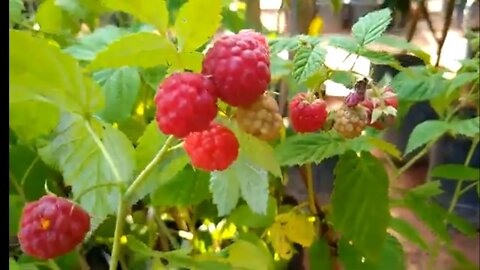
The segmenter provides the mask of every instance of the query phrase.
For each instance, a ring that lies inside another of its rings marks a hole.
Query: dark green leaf
[[[430,174],[431,178],[440,178],[456,180],[477,180],[480,176],[480,170],[477,168],[473,168],[458,164],[445,164],[434,167]]]
[[[100,87],[94,83],[92,79],[83,76],[83,72],[76,61],[71,57],[61,52],[59,48],[49,44],[46,40],[34,37],[26,32],[11,30],[9,42],[10,46],[10,70],[9,74],[10,84],[9,92],[10,96],[10,104],[30,100],[39,100],[43,102],[49,102],[66,111],[84,113],[90,113],[94,112],[103,106],[104,100]]]
[[[9,195],[9,234],[10,236],[14,236],[17,234],[20,222],[20,218],[24,203],[23,199],[18,195]]]
[[[161,183],[156,190],[151,196],[151,203],[156,206],[173,206],[184,207],[197,204],[209,197],[209,174],[201,171],[195,171],[189,166],[187,166],[175,176],[168,181],[159,180]]]
[[[402,246],[400,242],[394,237],[388,234],[383,249],[382,253],[381,258],[377,267],[378,270],[403,270],[407,269],[406,265],[405,254]]]
[[[403,219],[399,218],[394,218],[393,216],[390,220],[389,227],[396,232],[411,242],[415,244],[424,250],[428,250],[428,246],[416,228],[408,222]]]
[[[395,76],[391,83],[397,94],[398,98],[410,101],[418,101],[429,100],[443,94],[447,89],[449,81],[443,78],[442,72],[434,73],[429,71],[424,67],[409,67]]]
[[[149,68],[141,70],[142,79],[156,92],[160,83],[165,77],[167,73],[167,68],[164,66],[159,66],[155,67]]]
[[[447,213],[446,215],[446,219],[448,223],[449,223],[465,235],[468,236],[472,237],[477,235],[477,228],[475,225],[468,221],[464,218],[454,213]]]
[[[110,44],[128,33],[126,29],[116,27],[116,26],[109,25],[104,27],[96,29],[93,33],[86,35],[79,39],[78,43],[68,47],[64,49],[64,51],[79,60],[90,61],[95,58],[97,53],[103,50]]]
[[[165,158],[158,164],[143,183],[138,189],[132,201],[135,201],[141,199],[148,194],[154,192],[161,185],[169,182],[174,177],[188,164],[189,160],[183,149],[176,149],[166,154]],[[161,133],[156,122],[152,121],[146,128],[143,135],[139,139],[135,154],[137,159],[137,173],[139,173],[148,165],[165,143],[167,136]]]
[[[374,41],[380,37],[384,32],[391,21],[391,10],[387,8],[380,10],[369,13],[358,20],[352,27],[352,33],[358,43],[362,46],[364,46]]]
[[[107,7],[114,10],[126,12],[131,14],[137,18],[141,21],[154,25],[161,33],[165,33],[167,29],[168,23],[168,12],[166,2],[165,0],[137,0],[134,2],[127,0],[103,0],[102,3]]]
[[[124,185],[128,183],[133,175],[135,163],[133,146],[123,133],[107,124],[92,118],[90,122],[78,116],[68,114],[64,114],[51,140],[39,144],[39,151],[41,158],[61,170],[66,185],[71,185],[74,197],[86,190],[98,185],[104,185],[84,194],[80,200],[80,205],[88,212],[97,218],[101,219],[116,211],[120,200],[120,191],[118,185]],[[112,183],[117,183],[117,186],[107,185]]]
[[[373,261],[375,261],[379,259],[386,236],[386,230],[390,216],[388,205],[388,191],[389,179],[382,163],[369,153],[362,153],[361,157],[357,156],[354,152],[349,151],[342,155],[335,169],[335,183],[332,198],[332,221],[336,229],[345,237],[352,240],[355,245],[364,252],[366,257]]]
[[[267,227],[273,223],[275,219],[277,212],[277,202],[273,197],[269,197],[268,202],[267,210],[267,214],[265,215],[258,214],[253,212],[248,205],[244,204],[241,205],[231,212],[228,218],[232,222],[237,226],[245,226],[251,228],[263,228]]]
[[[221,21],[222,4],[220,0],[202,1],[204,0],[190,0],[183,5],[180,9],[176,19],[174,28],[178,39],[178,47],[181,52],[191,52],[203,45],[212,38],[220,25]]]
[[[388,35],[382,35],[382,36],[378,38],[375,42],[381,44],[389,46],[395,48],[403,50],[406,50],[413,53],[413,54],[421,59],[426,63],[430,63],[430,55],[424,51],[413,44],[409,42],[405,39],[397,37],[398,36]]]
[[[428,120],[421,123],[414,128],[409,138],[406,149],[404,155],[406,155],[411,152],[427,143],[435,141],[448,131],[448,123],[438,120]]]
[[[330,248],[327,241],[326,242],[325,238],[321,237],[319,240],[315,241],[309,249],[310,267],[310,269],[320,270],[323,269],[332,269],[332,258],[330,254]]]
[[[93,76],[94,80],[101,85],[106,97],[106,102],[105,107],[100,114],[104,120],[111,122],[115,122],[123,120],[130,117],[134,107],[140,87],[141,82],[138,70],[134,68],[125,67],[117,69],[109,69],[96,72]]]
[[[313,75],[321,68],[324,63],[326,55],[326,49],[322,47],[319,44],[313,47],[307,46],[303,46],[298,49],[295,55],[293,62],[294,63],[293,70],[293,75],[298,84],[304,82]]]
[[[375,269],[371,262],[366,260],[362,253],[359,249],[354,246],[353,247],[353,243],[342,237],[338,242],[338,256],[341,263],[344,269],[366,270],[370,270]]]
[[[474,137],[479,135],[480,133],[480,117],[477,116],[477,117],[464,120],[453,120],[453,121],[449,123],[450,132],[454,134],[458,134],[470,137]]]
[[[117,40],[96,55],[95,59],[88,65],[89,69],[93,70],[105,68],[113,68],[125,66],[140,67],[144,67],[146,68],[161,65],[167,65],[176,61],[176,50],[174,44],[167,38],[154,33],[144,32],[127,35]]]
[[[409,189],[409,193],[413,194],[418,197],[429,198],[433,197],[440,194],[444,192],[441,188],[440,181],[429,181],[410,190]]]

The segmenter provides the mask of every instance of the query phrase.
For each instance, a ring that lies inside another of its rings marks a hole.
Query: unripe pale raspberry
[[[364,130],[368,123],[367,112],[362,106],[350,107],[344,105],[335,112],[335,118],[334,129],[340,134],[344,137],[349,139],[354,138],[360,136],[363,130]]]
[[[211,123],[210,127],[203,131],[190,133],[184,140],[184,148],[190,158],[191,162],[194,167],[208,171],[221,171],[226,169],[238,158],[239,145],[238,141],[233,132],[221,125],[215,123]]]
[[[235,115],[235,119],[241,129],[250,134],[263,140],[272,140],[278,137],[281,128],[283,123],[281,115],[279,113],[279,108],[277,103],[270,95],[262,95],[258,100],[249,106],[238,108]]]
[[[167,78],[160,84],[159,89],[155,97],[155,102],[157,107],[156,116],[157,123],[160,129],[164,134],[173,135],[178,138],[181,138],[192,132],[204,130],[209,127],[211,121],[215,118],[217,111],[216,99],[214,95],[216,90],[214,85],[211,81],[200,74],[183,72],[184,73],[176,73]]]
[[[313,132],[320,130],[327,119],[328,113],[326,104],[324,100],[320,99],[310,96],[306,93],[298,93],[291,101],[289,107],[289,114],[290,120],[295,131],[302,133]]]
[[[222,37],[214,43],[213,47],[208,50],[203,62],[202,73],[211,77],[217,88],[218,97],[226,103],[232,106],[247,106],[254,102],[260,96],[265,92],[270,82],[270,62],[268,49],[265,45],[258,41],[258,35],[249,32],[242,34],[230,35]]]
[[[73,250],[76,246],[82,242],[86,234],[90,228],[90,218],[87,212],[69,200],[51,195],[46,195],[36,201],[29,203],[24,207],[20,221],[20,229],[18,235],[19,242],[23,251],[30,256],[42,259],[49,259],[61,256]]]

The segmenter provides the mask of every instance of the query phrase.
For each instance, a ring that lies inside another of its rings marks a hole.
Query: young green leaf
[[[210,196],[209,189],[209,174],[201,171],[194,171],[189,165],[168,181],[158,181],[162,183],[159,184],[157,189],[151,194],[151,203],[155,206],[173,206],[184,207],[197,204],[206,199]]]
[[[9,126],[15,131],[16,135],[26,142],[30,142],[41,135],[45,135],[52,131],[57,125],[60,118],[60,112],[57,106],[50,103],[39,101],[41,100],[26,100],[22,102],[11,102],[9,108]]]
[[[205,1],[203,0],[190,0],[183,5],[180,9],[176,19],[174,28],[177,36],[179,50],[182,52],[191,52],[203,45],[211,39],[217,30],[221,23],[222,1],[218,0]]]
[[[140,88],[141,82],[139,73],[136,68],[122,67],[124,68],[102,70],[93,74],[93,78],[100,85],[101,85],[106,97],[105,108],[100,113],[101,117],[108,122],[115,122],[123,120],[131,116]]]
[[[445,80],[441,72],[434,73],[429,71],[424,67],[409,67],[394,77],[391,83],[392,86],[395,90],[399,99],[401,100],[414,101],[418,101],[429,100],[443,94],[447,89],[449,81]]]
[[[9,77],[10,81],[9,96],[10,103],[31,100],[37,100],[54,104],[62,110],[72,112],[77,112],[82,114],[95,112],[103,106],[104,100],[100,87],[94,83],[92,79],[84,76],[82,71],[77,62],[71,57],[61,52],[59,48],[49,44],[47,40],[41,39],[33,36],[27,32],[22,31],[10,30],[9,37],[10,52]]]
[[[319,240],[315,241],[309,249],[308,251],[309,253],[310,269],[332,269],[332,258],[330,254],[330,248],[325,238],[321,237]]]
[[[431,178],[442,178],[447,179],[467,181],[471,181],[479,179],[480,175],[480,170],[477,168],[468,167],[464,165],[458,164],[445,164],[434,167],[430,174]]]
[[[168,20],[169,16],[167,6],[165,0],[138,0],[133,2],[128,0],[102,0],[103,4],[107,7],[113,10],[126,12],[131,14],[137,18],[141,21],[154,25],[160,33],[165,33],[167,29],[168,25]]]
[[[309,221],[307,215],[293,211],[291,211],[278,215],[275,220],[275,223],[280,225],[282,232],[290,242],[297,243],[305,247],[310,247],[313,243],[316,237],[316,230],[313,222]]]
[[[80,204],[84,209],[97,218],[104,218],[108,215],[115,212],[121,199],[119,185],[126,185],[133,175],[135,163],[134,150],[132,145],[125,135],[108,124],[100,122],[94,118],[88,121],[76,115],[64,114],[61,119],[52,140],[39,145],[39,153],[43,159],[54,163],[61,170],[66,185],[71,185],[74,197],[89,189],[89,193],[84,193],[80,200]],[[107,185],[111,183],[117,183],[117,186]],[[90,190],[93,186],[100,187]]]
[[[223,171],[215,172],[211,172],[210,189],[213,194],[213,199],[218,208],[219,216],[228,215],[237,204],[240,193],[242,197],[247,203],[251,210],[255,213],[263,215],[267,215],[268,187],[268,176],[266,171],[252,164],[250,160],[240,154],[236,161],[227,169]]]
[[[124,66],[139,67],[144,67],[146,68],[161,65],[168,65],[176,61],[177,54],[174,44],[167,38],[154,33],[144,32],[127,35],[117,40],[96,55],[95,59],[89,64],[88,68],[91,70],[95,70],[105,68],[116,68]]]
[[[270,264],[270,257],[267,257],[265,253],[259,247],[254,244],[244,240],[237,240],[231,245],[226,248],[228,255],[227,260],[235,269],[252,270],[264,269],[268,269]]]
[[[239,142],[240,146],[240,150],[242,154],[246,157],[254,164],[266,170],[275,176],[281,178],[282,176],[280,166],[276,158],[274,150],[269,144],[253,136],[242,131],[239,127],[235,125],[232,129],[236,136]]]
[[[409,189],[409,193],[413,194],[418,197],[429,198],[433,197],[440,194],[444,192],[441,188],[440,181],[429,181],[410,190]]]
[[[400,235],[424,250],[428,250],[428,246],[416,228],[408,222],[403,219],[399,218],[392,217],[390,220],[389,227]]]
[[[36,13],[35,18],[41,30],[50,33],[63,34],[70,33],[74,33],[78,31],[80,25],[78,20],[77,20],[70,14],[62,9],[57,5],[55,0],[47,0],[40,4]]]
[[[89,61],[93,60],[96,57],[97,53],[103,50],[110,44],[120,38],[129,33],[126,29],[117,27],[112,25],[108,25],[97,29],[92,33],[84,36],[79,39],[77,43],[66,48],[62,51],[72,56],[78,60]]]
[[[480,133],[480,117],[476,116],[478,117],[462,120],[453,120],[453,121],[449,123],[450,132],[454,134],[465,135],[463,136],[473,137],[478,136]]]
[[[443,121],[437,120],[430,120],[423,122],[416,126],[413,130],[409,138],[406,149],[404,155],[406,155],[411,152],[427,143],[433,142],[439,138],[445,133],[447,132],[449,127],[447,123]]]
[[[295,55],[293,62],[294,64],[292,73],[298,84],[304,82],[317,72],[324,64],[325,59],[326,55],[326,49],[321,46],[321,44],[311,47],[311,45],[307,46],[303,46],[298,49]]]
[[[148,194],[154,192],[153,195],[159,186],[167,183],[181,171],[189,162],[188,157],[182,149],[176,149],[166,154],[165,158],[158,164],[144,182],[138,189],[132,201],[136,201],[141,199]],[[137,162],[137,167],[136,172],[139,173],[148,165],[165,143],[167,136],[159,131],[156,121],[152,121],[145,129],[144,134],[139,138],[137,146],[135,150],[135,154]]]
[[[9,259],[9,270],[21,270],[21,266],[14,260],[16,259],[10,258]]]
[[[274,221],[277,213],[277,202],[273,197],[269,197],[268,201],[267,210],[267,214],[265,215],[258,214],[253,212],[248,205],[244,204],[241,205],[231,212],[228,218],[233,223],[238,226],[246,226],[250,228],[264,228],[271,225]]]
[[[342,155],[334,171],[335,175],[335,183],[332,196],[332,221],[336,229],[345,237],[352,240],[358,248],[364,251],[366,257],[373,261],[378,260],[380,256],[386,235],[386,230],[390,216],[388,205],[388,191],[389,179],[382,163],[369,153],[362,153],[361,157],[357,156],[354,152],[350,151]]]
[[[281,144],[276,147],[276,155],[280,165],[300,165],[313,162],[318,163],[327,158],[341,154],[348,150],[362,151],[369,150],[372,146],[366,143],[363,137],[353,140],[348,141],[336,133],[334,132],[323,132],[319,133],[301,134],[289,137]]]
[[[364,46],[375,41],[377,39],[384,33],[391,21],[391,11],[388,7],[384,9],[380,10],[369,13],[358,20],[352,27],[352,33],[356,40],[360,46]]]

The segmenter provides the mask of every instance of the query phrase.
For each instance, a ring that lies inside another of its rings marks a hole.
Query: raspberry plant
[[[403,237],[435,255],[445,245],[463,266],[472,265],[452,247],[447,224],[468,235],[475,234],[475,227],[453,213],[458,197],[478,186],[478,170],[469,167],[472,149],[464,165],[444,165],[434,169],[430,177],[447,177],[459,180],[450,209],[442,209],[431,199],[441,192],[438,181],[430,181],[395,198],[389,195],[390,180],[382,162],[369,152],[374,149],[382,150],[389,159],[399,159],[415,150],[417,154],[401,168],[394,168],[394,181],[430,148],[444,134],[473,138],[472,150],[479,142],[479,117],[463,119],[455,113],[462,107],[478,104],[478,57],[464,61],[462,68],[451,81],[443,77],[445,69],[431,66],[404,68],[389,53],[372,50],[368,45],[377,42],[410,52],[429,62],[425,53],[408,42],[382,35],[392,18],[388,9],[373,12],[360,19],[352,28],[352,37],[296,36],[267,39],[257,32],[246,30],[214,37],[226,16],[222,1],[189,0],[177,7],[170,1],[143,0],[135,2],[115,0],[76,2],[46,0],[39,6],[34,19],[41,29],[36,29],[16,11],[22,6],[15,0],[10,33],[10,202],[10,237],[18,235],[21,248],[10,252],[10,267],[49,267],[53,269],[83,269],[88,251],[101,243],[107,246],[109,269],[174,269],[282,269],[299,251],[297,244],[309,252],[311,269],[405,269],[405,257],[397,236]],[[371,131],[394,125],[411,104],[428,99],[440,116],[439,120],[424,122],[415,128],[403,152]],[[328,46],[344,49],[353,57],[365,57],[375,64],[387,64],[402,71],[387,86],[375,83],[369,75],[330,67],[324,62]],[[312,165],[333,156],[341,156],[335,170],[334,190],[329,205],[320,205],[312,183]],[[308,202],[287,203],[284,191],[289,169],[300,166],[308,192]],[[399,206],[410,208],[436,235],[436,242],[430,247],[410,223],[390,215],[390,209]],[[326,107],[324,85],[329,79],[353,88],[340,110]],[[280,76],[291,81],[290,113],[283,120],[272,88]],[[129,26],[95,26],[96,17],[107,12],[120,11],[134,22]],[[283,51],[295,53],[278,75],[278,54]],[[89,26],[92,32],[79,34],[80,21]]]

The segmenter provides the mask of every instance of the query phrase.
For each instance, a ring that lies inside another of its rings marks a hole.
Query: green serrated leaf
[[[84,36],[79,39],[77,43],[66,48],[63,51],[79,60],[87,61],[91,61],[96,57],[97,53],[105,49],[108,45],[129,33],[126,29],[110,25],[96,29],[93,33]]]
[[[141,67],[147,68],[162,65],[168,65],[178,60],[176,58],[177,55],[175,47],[169,39],[153,33],[141,32],[124,36],[114,42],[97,54],[95,58],[88,67],[90,70],[94,70],[104,68],[115,68],[124,66]]]
[[[428,250],[428,246],[416,228],[408,222],[403,219],[399,218],[392,217],[390,220],[389,227],[400,235],[424,250]]]
[[[390,216],[388,205],[388,191],[389,179],[382,163],[369,153],[363,153],[360,158],[353,152],[349,151],[342,155],[335,169],[335,183],[332,198],[332,221],[336,229],[345,237],[352,240],[357,247],[363,251],[366,257],[373,261],[375,261],[379,259],[386,236],[386,230]]]
[[[431,73],[424,67],[419,67],[410,67],[401,72],[394,77],[391,83],[392,88],[394,88],[400,100],[417,101],[429,100],[443,94],[447,89],[449,81],[443,78],[442,73]]]
[[[395,48],[403,50],[406,50],[413,53],[413,54],[421,59],[426,63],[430,63],[430,56],[429,54],[413,44],[407,41],[406,39],[391,35],[382,35],[382,36],[378,38],[375,42],[381,44],[389,46]]]
[[[385,31],[391,21],[391,11],[388,7],[384,9],[380,10],[368,13],[368,14],[360,18],[352,27],[352,33],[356,40],[360,46],[364,46],[374,41],[380,37]]]
[[[315,241],[309,249],[310,269],[332,269],[332,258],[330,254],[330,248],[326,239],[322,237],[319,240]]]
[[[410,190],[408,191],[412,194],[413,194],[418,197],[429,198],[433,197],[440,194],[444,192],[441,188],[440,181],[429,181]]]
[[[55,105],[37,100],[27,100],[23,102],[11,102],[9,108],[9,125],[14,130],[15,134],[23,140],[29,142],[41,135],[45,135],[52,131],[57,126],[60,116],[60,111]]]
[[[197,204],[209,197],[209,174],[201,171],[194,171],[189,165],[168,181],[160,181],[162,182],[151,196],[151,204],[157,206],[175,206],[184,207]]]
[[[22,31],[10,30],[10,34],[9,44],[11,49],[9,54],[10,58],[9,72],[10,86],[9,92],[10,103],[32,100],[37,100],[54,104],[64,111],[83,113],[93,113],[104,105],[104,97],[99,86],[95,84],[91,78],[85,77],[77,62],[71,57],[61,52],[59,48],[49,44],[46,40],[34,37],[28,33]]]
[[[310,44],[313,46],[317,45],[324,38],[320,37],[316,37],[304,35],[298,35],[290,37],[276,37],[278,38],[268,40],[271,55],[275,55],[283,51],[295,51],[301,46],[301,42],[305,42]]]
[[[467,72],[458,74],[452,79],[448,89],[448,93],[450,93],[465,85],[473,82],[474,81],[479,79],[479,74],[476,72]]]
[[[221,21],[222,4],[220,0],[202,1],[204,0],[190,0],[183,5],[180,9],[176,19],[174,28],[178,39],[178,46],[181,52],[190,52],[195,50],[206,43],[210,39],[212,38],[220,25]]]
[[[434,167],[430,173],[431,178],[441,178],[454,180],[471,181],[477,180],[480,176],[480,171],[478,168],[474,168],[459,164],[445,164]]]
[[[370,144],[374,147],[379,149],[395,158],[399,159],[401,158],[401,154],[400,152],[395,145],[384,140],[379,138],[373,137],[368,137],[367,141]]]
[[[133,200],[136,201],[153,192],[153,195],[158,187],[169,182],[174,177],[187,165],[189,161],[188,157],[182,149],[175,149],[166,154],[163,160],[158,164],[139,188],[134,196]],[[135,154],[137,161],[137,167],[136,171],[139,173],[148,165],[162,147],[167,140],[167,136],[159,131],[156,121],[152,121],[146,128],[143,135],[139,139]]]
[[[275,176],[281,178],[282,174],[279,163],[276,158],[274,150],[268,143],[248,134],[241,130],[238,126],[234,126],[232,130],[235,134],[239,142],[240,148],[240,152],[246,157],[254,164],[266,170]]]
[[[449,127],[450,131],[452,134],[456,134],[463,135],[469,137],[474,137],[479,135],[480,133],[480,117],[476,116],[478,117],[462,120],[454,120],[449,123]]]
[[[267,214],[265,215],[258,214],[253,212],[248,205],[244,204],[241,205],[231,212],[228,218],[232,222],[237,226],[245,226],[251,228],[264,228],[270,226],[274,222],[277,211],[277,202],[273,197],[269,197],[268,202],[267,210]]]
[[[324,63],[326,55],[326,49],[322,47],[319,44],[313,47],[303,46],[298,49],[295,55],[293,62],[294,64],[292,73],[298,84],[304,82],[317,72],[321,68]]]
[[[372,63],[376,65],[388,65],[398,70],[402,70],[403,69],[399,62],[389,53],[386,52],[374,51],[362,48],[361,49],[357,51],[358,55],[362,56],[368,59]]]
[[[240,186],[239,182],[238,177],[233,169],[228,169],[220,172],[212,172],[211,175],[210,184],[209,188],[212,193],[213,197],[213,202],[217,205],[218,215],[223,216],[227,215],[234,209],[237,204],[240,197]]]
[[[335,47],[343,49],[350,53],[356,53],[359,49],[360,48],[358,43],[352,38],[350,36],[338,35],[339,36],[334,36],[329,39],[329,45]]]
[[[268,269],[270,262],[270,257],[267,257],[265,253],[259,247],[254,244],[244,240],[239,239],[235,241],[236,242],[227,247],[228,256],[227,261],[235,268],[246,270]]]
[[[134,2],[127,0],[102,0],[102,3],[107,7],[113,10],[122,11],[131,14],[140,20],[140,21],[154,25],[161,33],[165,33],[167,29],[168,25],[168,21],[169,15],[166,2],[165,0],[137,0]]]
[[[16,23],[21,22],[22,18],[22,12],[24,9],[24,5],[22,0],[9,0],[9,17],[10,23]]]
[[[57,166],[62,173],[66,185],[71,185],[74,196],[94,186],[113,183],[120,185],[127,184],[133,175],[135,163],[133,146],[123,133],[107,124],[92,118],[90,122],[76,115],[64,114],[51,140],[39,144],[38,147],[40,156]],[[115,212],[120,201],[120,191],[118,186],[104,185],[84,194],[80,200],[80,205],[88,212],[97,218],[103,218],[110,214]]]
[[[301,134],[289,137],[281,144],[276,147],[276,155],[280,165],[299,165],[313,162],[318,163],[327,158],[341,154],[346,151],[346,140],[337,134],[332,132],[319,133]]]
[[[70,33],[74,33],[78,31],[79,27],[79,21],[74,18],[68,13],[55,4],[55,0],[47,0],[42,3],[39,7],[35,15],[35,20],[39,25],[41,30],[50,33],[64,33],[62,34]]]
[[[439,138],[448,131],[448,123],[438,120],[429,120],[424,122],[423,122],[416,126],[413,130],[409,138],[406,149],[404,155],[406,155],[411,152],[427,143],[431,143]]]
[[[93,76],[94,80],[101,85],[106,97],[106,101],[105,108],[100,113],[101,117],[108,122],[115,122],[124,120],[129,117],[130,117],[137,99],[137,96],[140,89],[141,81],[139,71],[135,68],[124,67],[117,69],[109,69],[96,72]]]

